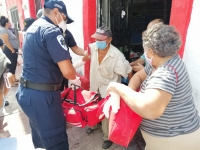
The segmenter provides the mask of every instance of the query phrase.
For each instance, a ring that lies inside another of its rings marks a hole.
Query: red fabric
[[[61,94],[61,98],[62,96],[63,101],[62,105],[64,113],[66,118],[66,122],[77,127],[82,127],[83,129],[86,125],[91,126],[93,126],[99,123],[103,118],[99,119],[99,118],[97,115],[98,109],[104,102],[103,98],[102,100],[99,94],[97,94],[94,92],[87,91],[80,88],[76,90],[76,92],[70,88],[68,88],[66,89]],[[76,104],[74,104],[74,94],[76,94]],[[65,95],[68,94],[67,96]]]
[[[132,110],[129,107],[124,101],[123,99],[120,99],[120,108],[116,114],[113,113],[111,109],[110,111],[109,118],[109,133],[108,138],[113,142],[119,145],[127,147],[134,136],[136,132],[139,127],[142,120],[142,117],[137,114]],[[100,107],[97,116],[101,117],[104,116],[103,111],[103,107]],[[106,103],[109,99],[110,95],[105,98],[104,103]]]
[[[108,135],[109,140],[113,141],[113,142],[122,146],[128,147],[129,144],[136,132],[142,120],[142,117],[137,114],[132,110],[131,110],[125,102],[121,98],[120,103],[120,108],[118,112],[119,113],[114,114],[111,109],[111,112],[110,110],[109,123],[109,137]]]
[[[76,75],[79,77],[80,77],[81,85],[81,87],[85,90],[89,90],[90,83],[88,79],[84,76],[82,76],[79,74]]]

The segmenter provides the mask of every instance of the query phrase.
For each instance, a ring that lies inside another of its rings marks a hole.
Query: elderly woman
[[[192,94],[192,89],[187,70],[183,62],[177,53],[181,44],[180,36],[173,26],[156,24],[144,32],[143,37],[143,44],[145,56],[149,64],[142,70],[136,73],[132,78],[128,86],[113,82],[108,87],[107,92],[113,91],[119,94],[130,108],[138,114],[143,117],[143,120],[140,127],[141,131],[146,143],[146,150],[200,150],[200,118],[194,104],[194,100]],[[135,91],[140,88],[140,92],[135,92]]]
[[[8,65],[8,67],[9,71],[13,74],[12,75],[13,82],[17,82],[20,81],[16,79],[15,74],[17,64],[17,60],[18,54],[17,55],[19,44],[18,46],[18,41],[16,37],[9,29],[11,25],[9,19],[4,16],[0,16],[0,37],[2,40],[4,44],[3,52],[11,62],[12,63]]]

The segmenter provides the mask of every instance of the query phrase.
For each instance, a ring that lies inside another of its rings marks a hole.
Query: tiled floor
[[[15,94],[17,87],[12,87],[7,98],[8,98],[10,105],[4,108],[5,109],[1,112],[0,113],[0,150],[32,150],[34,149],[32,144],[28,119],[21,109],[17,102],[15,98]],[[99,150],[103,149],[101,147],[103,142],[101,129],[99,129],[93,134],[89,135],[89,136],[85,134],[85,129],[68,126],[67,128],[68,138],[69,138],[70,150]],[[140,132],[138,132],[135,136],[135,137],[131,142],[128,147],[127,150],[143,150],[144,148],[144,142],[141,136]],[[120,146],[115,144],[113,144],[109,150],[126,150],[126,148]],[[16,75],[19,79],[19,77],[21,73],[21,66],[18,66],[17,69]],[[19,56],[19,60],[21,64],[23,62],[22,61]]]

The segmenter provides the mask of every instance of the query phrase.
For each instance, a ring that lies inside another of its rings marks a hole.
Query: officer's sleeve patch
[[[64,37],[62,35],[58,35],[57,38],[58,41],[61,46],[67,51],[68,49],[65,42]]]

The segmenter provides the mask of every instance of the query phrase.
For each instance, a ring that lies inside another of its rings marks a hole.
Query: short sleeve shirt
[[[63,36],[64,36],[65,41],[67,46],[71,48],[72,47],[76,46],[77,45],[74,38],[72,34],[69,30],[66,30]]]
[[[59,62],[64,60],[71,59],[70,55],[63,36],[62,35],[59,28],[53,24],[53,23],[48,17],[42,16],[42,17],[34,22],[29,28],[26,33],[24,37],[24,41],[22,49],[23,50],[23,54],[24,62],[22,76],[29,81],[35,82],[38,83],[61,83],[63,79],[63,76],[57,64]]]
[[[18,41],[15,35],[9,30],[5,28],[1,27],[0,28],[0,34],[8,34],[9,41],[11,45],[14,49],[18,49],[19,47]]]
[[[139,57],[145,61],[145,65],[149,64],[148,63],[145,58],[144,54]]]
[[[194,104],[194,99],[192,95],[192,89],[187,71],[185,66],[179,55],[175,55],[163,65],[158,68],[152,73],[154,68],[149,65],[145,66],[145,72],[147,73],[147,77],[142,84],[140,92],[145,94],[145,90],[150,89],[157,89],[168,92],[173,96],[166,108],[163,114],[158,118],[154,120],[143,119],[140,127],[144,131],[154,136],[167,137],[177,136],[178,135],[190,133],[196,130],[200,127],[200,118]]]

